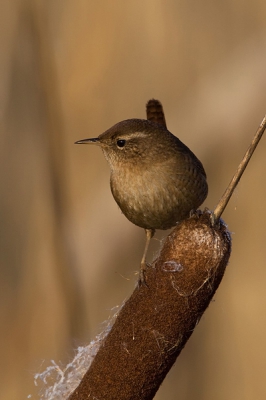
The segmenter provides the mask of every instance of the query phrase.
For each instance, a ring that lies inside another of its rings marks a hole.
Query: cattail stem
[[[234,175],[231,181],[219,202],[215,209],[213,213],[213,217],[214,223],[218,222],[236,187],[242,175],[250,160],[252,155],[256,148],[266,128],[266,115],[262,121],[249,147],[245,154]]]
[[[163,380],[189,338],[211,300],[221,280],[230,255],[231,243],[230,236],[224,224],[212,226],[210,213],[199,213],[180,223],[167,238],[159,256],[151,268],[147,268],[146,275],[146,285],[138,286],[120,311],[112,328],[78,387],[69,398],[69,400],[102,399],[117,400],[149,400],[153,398]]]

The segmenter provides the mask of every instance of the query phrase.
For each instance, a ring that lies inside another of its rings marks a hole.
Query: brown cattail
[[[199,213],[180,223],[167,238],[159,256],[147,270],[146,275],[147,286],[143,285],[136,288],[132,295],[122,308],[112,328],[95,357],[90,368],[83,378],[80,384],[70,397],[69,400],[97,399],[120,400],[147,400],[153,398],[160,385],[198,323],[203,313],[208,306],[222,278],[230,255],[231,245],[230,235],[224,223],[212,226],[210,214],[206,212],[203,214]]]

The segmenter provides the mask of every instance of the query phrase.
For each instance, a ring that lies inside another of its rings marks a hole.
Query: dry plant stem
[[[214,223],[218,222],[218,221],[222,214],[234,191],[247,165],[264,132],[266,128],[266,115],[262,121],[254,137],[237,170],[230,183],[219,202],[214,211],[213,216]]]
[[[203,313],[208,306],[221,280],[230,255],[231,245],[231,239],[226,227],[222,222],[213,227],[210,212],[198,213],[178,225],[167,238],[159,256],[154,262],[152,267],[146,269],[146,280],[147,286],[143,285],[137,287],[118,315],[117,319],[80,384],[70,397],[70,400],[96,399],[121,400],[147,400],[153,398],[163,380],[192,333]]]

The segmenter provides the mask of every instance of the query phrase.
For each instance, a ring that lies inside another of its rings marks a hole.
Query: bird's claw
[[[139,286],[145,285],[144,286],[148,287],[145,276],[145,272],[147,265],[149,268],[150,264],[142,263],[140,267],[139,276],[139,280],[138,282]]]

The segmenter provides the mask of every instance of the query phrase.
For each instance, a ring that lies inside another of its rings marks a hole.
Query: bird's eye
[[[122,139],[118,139],[116,143],[119,148],[123,148],[125,146],[126,142],[126,140]]]

